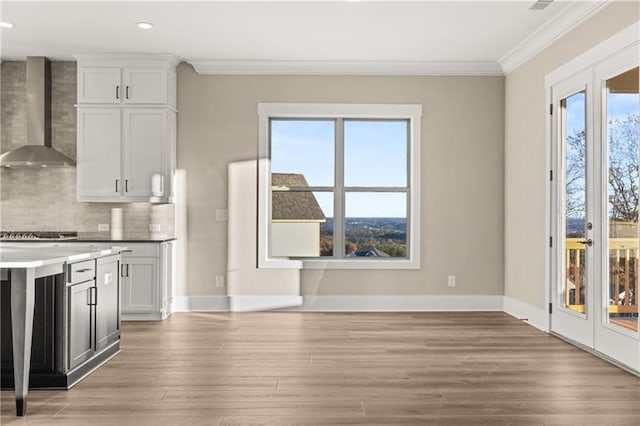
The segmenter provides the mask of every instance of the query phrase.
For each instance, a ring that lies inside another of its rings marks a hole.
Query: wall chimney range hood
[[[50,61],[43,57],[27,57],[26,74],[26,130],[27,144],[5,153],[0,156],[0,166],[9,168],[18,167],[75,167],[75,161],[51,147],[51,88]]]

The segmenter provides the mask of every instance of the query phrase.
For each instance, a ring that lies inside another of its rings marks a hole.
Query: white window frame
[[[258,194],[258,268],[346,269],[420,269],[420,157],[422,104],[324,104],[308,103],[258,103],[259,129]],[[409,257],[405,258],[380,259],[370,258],[363,259],[353,258],[344,259],[326,258],[294,259],[269,256],[269,237],[271,218],[270,201],[271,197],[270,120],[275,118],[284,119],[312,118],[317,119],[394,119],[409,120],[409,144],[408,151],[409,159],[408,190],[409,204],[407,212]]]

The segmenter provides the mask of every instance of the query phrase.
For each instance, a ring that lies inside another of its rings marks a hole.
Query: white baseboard
[[[237,296],[233,296],[229,296],[229,310],[233,312],[238,312],[261,311],[295,307],[303,304],[303,296],[275,295],[265,295]]]
[[[171,312],[225,312],[232,311],[237,312],[262,311],[280,309],[285,311],[310,312],[353,312],[452,311],[503,311],[517,318],[525,320],[529,324],[543,331],[548,331],[548,316],[543,310],[510,297],[498,295],[346,295],[316,296],[312,295],[298,296],[267,295],[265,296],[174,296],[171,308]]]
[[[359,295],[323,296],[305,295],[303,304],[299,307],[286,309],[290,311],[304,311],[365,312],[424,311],[503,311],[503,296],[499,295],[377,295]]]
[[[171,313],[180,312],[190,312],[219,311],[225,312],[229,311],[229,301],[227,296],[174,296],[171,308]]]
[[[513,298],[504,295],[504,300],[503,311],[517,318],[525,321],[532,326],[546,332],[550,331],[549,330],[548,314],[544,310]]]

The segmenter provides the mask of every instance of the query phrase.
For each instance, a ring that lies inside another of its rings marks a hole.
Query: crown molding
[[[566,6],[564,10],[538,29],[498,60],[504,75],[508,74],[533,57],[574,28],[606,6],[611,0],[596,0],[592,1],[576,1]]]
[[[498,63],[490,61],[482,62],[414,62],[392,61],[379,62],[369,61],[294,61],[200,60],[187,60],[199,74],[254,75],[357,75],[404,76],[498,76],[503,75],[502,69]]]

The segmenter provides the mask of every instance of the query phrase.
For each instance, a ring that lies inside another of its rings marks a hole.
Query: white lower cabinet
[[[173,277],[173,262],[175,245],[173,241],[159,243],[124,243],[130,251],[122,252],[122,259],[121,273],[122,281],[122,320],[162,320],[171,314],[170,308],[172,299]]]

